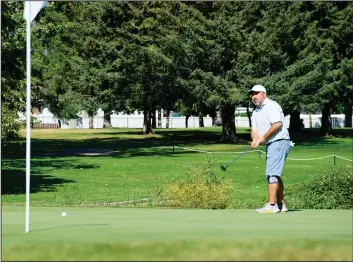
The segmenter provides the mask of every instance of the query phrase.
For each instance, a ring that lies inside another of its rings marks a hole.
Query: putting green
[[[54,208],[32,207],[30,215],[30,232],[25,234],[25,208],[3,206],[2,211],[2,255],[4,260],[145,260],[198,260],[238,260],[250,259],[313,260],[352,260],[352,210],[300,210],[277,214],[258,214],[251,210],[194,210],[172,209],[122,208]],[[64,210],[68,214],[64,217],[60,215]],[[283,254],[278,254],[277,248],[281,248]],[[273,257],[273,251],[277,251],[277,256]]]

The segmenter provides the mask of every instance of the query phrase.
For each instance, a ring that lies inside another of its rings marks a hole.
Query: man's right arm
[[[254,140],[258,138],[258,133],[257,128],[254,128],[254,126],[251,130],[251,136],[252,140]]]
[[[251,124],[252,124],[251,133],[252,142],[251,143],[251,147],[254,148],[258,138],[258,132],[256,122],[256,118],[255,111],[252,115]]]
[[[251,132],[251,136],[252,140],[251,147],[253,148],[257,146],[256,144],[258,139],[258,133],[257,128],[253,127],[252,126]]]
[[[252,113],[251,122],[251,136],[252,140],[256,139],[258,136],[257,124],[256,119],[256,113],[254,112]]]

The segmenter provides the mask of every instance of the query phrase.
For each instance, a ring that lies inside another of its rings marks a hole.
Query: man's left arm
[[[272,112],[269,116],[269,120],[271,125],[268,131],[261,137],[259,139],[260,144],[262,144],[266,142],[268,138],[275,134],[279,129],[282,125],[281,117],[282,111],[282,109],[278,103],[272,103],[268,109],[271,113]]]
[[[282,122],[280,121],[278,122],[272,123],[270,128],[269,129],[264,135],[259,138],[259,143],[262,144],[271,136],[276,133],[281,126],[282,126]]]

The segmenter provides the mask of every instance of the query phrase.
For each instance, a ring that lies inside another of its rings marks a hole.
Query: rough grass
[[[286,192],[288,205],[294,208],[305,209],[352,209],[353,201],[353,183],[352,167],[341,167],[334,170],[327,171],[319,175],[312,180],[304,181],[300,182],[289,187]]]
[[[161,207],[192,208],[219,209],[224,209],[230,206],[232,199],[234,184],[232,180],[228,179],[226,180],[222,177],[215,175],[214,168],[215,159],[214,154],[208,154],[206,157],[205,162],[197,168],[189,167],[191,166],[185,168],[186,177],[178,180],[173,181],[168,183],[162,188],[158,192],[152,200],[152,205]]]

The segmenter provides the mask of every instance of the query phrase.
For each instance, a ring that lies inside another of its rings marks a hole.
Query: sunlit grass
[[[31,199],[30,234],[24,234],[25,207],[25,137],[2,144],[2,259],[27,261],[72,260],[154,260],[307,260],[352,260],[352,210],[302,210],[269,216],[257,214],[251,209],[262,205],[267,193],[267,184],[264,176],[265,168],[265,155],[257,151],[246,154],[223,172],[218,166],[228,163],[241,152],[248,148],[247,144],[223,144],[218,142],[221,136],[221,129],[217,128],[156,130],[156,135],[142,136],[139,129],[32,130],[31,183]],[[127,205],[135,208],[115,208],[123,205],[118,202],[148,198],[154,190],[172,180],[185,177],[187,173],[185,169],[189,166],[197,167],[205,163],[207,153],[187,150],[175,146],[214,153],[216,163],[214,167],[215,174],[233,180],[235,185],[231,206],[226,210],[216,210],[148,209],[148,202]],[[296,146],[292,148],[285,166],[283,177],[286,186],[309,179],[340,166],[352,167],[352,162],[337,158],[334,163],[333,154],[352,160],[351,137],[345,135],[331,138],[316,137],[309,139],[304,136],[292,135]],[[75,150],[108,149],[116,154],[103,156],[71,155]],[[249,129],[238,129],[240,139],[249,141]],[[331,157],[307,161],[294,159],[307,159],[329,156]],[[97,206],[111,205],[113,207],[97,208]],[[63,211],[68,212],[66,217],[60,216]],[[265,151],[262,145],[258,150]],[[248,210],[233,209],[243,208]]]
[[[37,129],[32,131],[31,188],[31,204],[47,206],[93,204],[134,200],[144,198],[148,198],[153,190],[172,180],[186,175],[185,168],[189,165],[196,166],[204,163],[207,153],[197,151],[200,150],[215,154],[216,163],[214,167],[215,173],[226,178],[233,179],[237,186],[233,194],[233,207],[245,207],[252,208],[263,203],[263,199],[267,194],[267,186],[264,175],[265,169],[265,154],[257,151],[251,151],[238,160],[224,172],[220,170],[219,165],[231,162],[233,158],[246,149],[248,145],[225,144],[219,143],[221,129],[217,127],[201,129],[156,129],[156,135],[146,136],[141,135],[139,129],[65,129]],[[312,146],[305,140],[295,139],[296,145],[292,148],[284,169],[283,178],[287,185],[309,179],[318,174],[342,165],[351,166],[352,162],[336,158],[335,163],[333,156],[323,159],[304,161],[297,160],[323,157],[335,154],[352,160],[351,138],[338,137],[324,138],[315,138]],[[23,205],[25,201],[25,137],[3,147],[2,163],[3,183],[3,192],[2,201],[4,205],[12,204]],[[108,149],[114,151],[115,155],[101,156],[70,156],[64,152],[73,152],[79,149],[93,149]],[[249,138],[249,129],[238,129],[238,134],[244,140]],[[260,146],[259,150],[264,152],[264,146]],[[191,149],[196,151],[188,151],[180,147]]]
[[[304,260],[308,261],[317,260],[352,260],[352,221],[351,210],[312,210],[294,211],[283,214],[268,215],[258,214],[250,210],[192,210],[170,209],[122,208],[32,208],[30,230],[28,234],[24,233],[24,223],[23,208],[3,207],[3,219],[2,252],[4,260],[33,260],[37,261],[44,260],[93,260],[97,261],[108,260],[199,260],[243,260]],[[60,216],[63,211],[68,214],[64,217]]]

